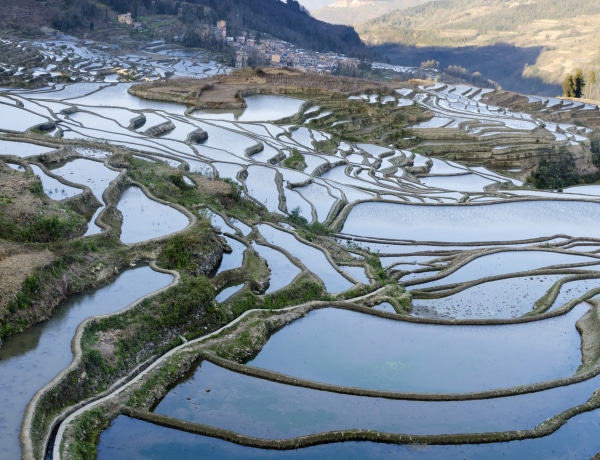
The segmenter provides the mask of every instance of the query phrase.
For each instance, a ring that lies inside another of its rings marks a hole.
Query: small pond
[[[0,155],[12,155],[20,157],[25,157],[47,153],[56,149],[48,147],[22,142],[14,142],[1,140],[0,143]]]
[[[256,95],[254,96],[247,96],[244,98],[247,104],[247,108],[242,110],[235,111],[227,110],[203,110],[194,112],[193,116],[199,118],[214,119],[245,122],[276,120],[296,114],[301,106],[305,101],[284,96],[270,95]]]
[[[447,276],[431,282],[411,286],[410,289],[421,289],[429,287],[465,282],[492,276],[498,276],[518,272],[523,272],[550,266],[600,262],[598,258],[578,255],[547,251],[504,251],[478,257]],[[581,267],[582,270],[597,270],[597,266]]]
[[[555,283],[564,277],[563,275],[543,275],[511,278],[482,283],[449,296],[433,299],[423,299],[413,298],[413,307],[411,315],[418,317],[450,318],[459,319],[507,319],[519,317],[532,311],[536,301],[542,298]],[[569,299],[563,299],[559,305],[563,304]],[[579,297],[574,295],[569,298]],[[598,286],[599,281],[595,280]]]
[[[52,177],[47,175],[38,165],[29,164],[35,174],[40,178],[45,193],[51,198],[58,201],[78,195],[82,193],[82,189],[69,186]]]
[[[135,243],[167,235],[184,229],[189,223],[189,219],[181,212],[171,207],[148,198],[139,187],[133,186],[123,192],[117,206],[123,215],[121,242],[128,244]]]
[[[223,257],[217,271],[217,274],[229,270],[239,268],[242,266],[244,253],[247,249],[246,245],[240,242],[235,239],[230,237],[224,236],[226,240],[228,245],[232,248],[232,252],[223,254]]]
[[[296,276],[298,276],[302,271],[296,266],[281,252],[270,247],[254,243],[253,247],[259,255],[263,257],[267,261],[270,272],[269,287],[266,291],[267,294],[278,290],[290,284]]]
[[[53,174],[60,176],[74,183],[89,187],[96,198],[102,203],[103,201],[102,195],[111,182],[119,175],[119,172],[106,167],[103,163],[86,159],[74,159],[61,167],[52,170]]]

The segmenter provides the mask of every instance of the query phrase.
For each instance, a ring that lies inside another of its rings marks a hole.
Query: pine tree
[[[585,80],[583,74],[582,69],[576,69],[574,77],[573,75],[574,97],[577,98],[581,98],[583,94],[583,90],[585,86]]]

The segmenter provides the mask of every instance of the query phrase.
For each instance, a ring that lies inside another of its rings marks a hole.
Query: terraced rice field
[[[207,448],[214,457],[233,451],[237,457],[301,457],[409,455],[413,458],[530,456],[561,449],[588,457],[600,451],[600,420],[597,301],[600,290],[600,195],[596,187],[575,187],[561,191],[533,191],[507,170],[539,140],[550,145],[587,143],[588,130],[570,124],[545,124],[542,119],[482,103],[483,90],[470,87],[439,85],[401,92],[382,100],[375,94],[358,95],[354,103],[403,105],[418,103],[431,110],[434,118],[411,128],[425,140],[406,148],[336,140],[336,151],[324,153],[318,143],[332,138],[326,129],[314,129],[315,122],[280,125],[275,120],[302,110],[302,101],[284,97],[251,98],[243,115],[196,111],[190,114],[181,105],[137,99],[127,94],[128,83],[93,82],[31,90],[5,90],[0,93],[0,104],[11,111],[11,124],[0,124],[0,131],[19,133],[34,127],[42,120],[54,126],[41,146],[3,136],[0,142],[0,161],[43,176],[46,194],[57,201],[90,188],[98,200],[118,172],[102,165],[108,155],[89,141],[121,146],[138,158],[182,169],[188,181],[196,174],[229,179],[239,185],[243,196],[279,216],[271,224],[236,220],[210,209],[212,225],[219,228],[233,252],[225,256],[217,273],[241,268],[245,251],[252,248],[268,261],[275,290],[290,285],[300,272],[312,272],[331,296],[331,308],[316,309],[274,334],[254,360],[242,365],[244,375],[226,368],[229,363],[201,361],[187,379],[178,383],[157,406],[130,419],[122,415],[100,436],[98,458],[114,458],[115,451],[128,458],[185,458],[186,447],[197,454]],[[183,213],[132,188],[122,192],[123,242],[134,244],[184,229],[189,220]],[[284,216],[302,216],[310,224],[323,224],[335,230],[328,243],[303,241],[297,228],[284,222]],[[84,50],[65,44],[91,76],[109,64],[99,53],[85,54]],[[376,275],[366,259],[377,257],[390,283],[381,289],[356,296],[349,290],[374,283]],[[75,153],[60,169],[50,169],[43,156],[60,152],[62,137]],[[488,165],[505,165],[500,172],[470,161],[466,143],[489,157]],[[238,284],[222,288],[216,302],[228,303],[247,288]],[[283,161],[295,151],[303,156],[307,167],[302,172],[284,167]],[[198,65],[184,57],[171,66],[182,75],[198,73]],[[137,68],[160,74],[166,67],[140,57]],[[388,289],[391,284],[409,292],[412,304],[400,303]],[[209,135],[205,142],[192,143],[188,135],[199,128]],[[332,115],[319,107],[310,109],[305,121]],[[19,453],[13,440],[2,440],[2,452]],[[260,450],[282,440],[283,452]],[[15,409],[13,432],[19,426],[23,407]],[[283,381],[271,373],[257,378],[260,368],[283,374]],[[343,296],[357,307],[335,308]],[[228,442],[236,437],[209,427],[240,433],[237,444]],[[179,431],[178,418],[192,423],[185,432]],[[102,223],[102,207],[90,222]],[[55,49],[48,45],[45,54],[52,57]],[[576,110],[599,110],[584,104]],[[172,128],[151,130],[167,122]],[[57,441],[54,458],[60,455]]]

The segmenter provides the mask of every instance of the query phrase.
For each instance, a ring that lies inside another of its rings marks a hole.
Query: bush
[[[542,159],[539,163],[536,171],[529,180],[534,184],[536,188],[545,189],[559,189],[580,183],[581,179],[575,165],[574,159],[565,147],[561,147],[558,152],[550,155]]]

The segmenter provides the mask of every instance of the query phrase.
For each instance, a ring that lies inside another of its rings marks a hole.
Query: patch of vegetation
[[[150,409],[159,397],[164,394],[174,381],[188,371],[194,362],[194,357],[187,353],[179,353],[162,363],[157,371],[153,372],[150,378],[146,379],[142,385],[134,391],[126,402],[126,406],[137,408]]]
[[[303,232],[299,232],[301,236],[310,241],[313,241],[315,235],[330,235],[332,232],[327,226],[320,222],[316,221],[310,224],[308,223],[307,219],[300,215],[300,208],[296,206],[290,213],[287,217],[286,220],[300,229],[305,231]]]
[[[582,98],[584,88],[586,85],[585,79],[583,75],[583,71],[581,69],[577,69],[573,74],[567,74],[562,84],[563,92],[563,97],[577,98]]]
[[[596,132],[591,137],[590,149],[592,153],[592,161],[595,166],[600,167],[600,133]]]
[[[193,338],[203,335],[225,324],[227,317],[221,313],[213,302],[214,292],[210,281],[204,277],[194,277],[183,275],[180,284],[152,298],[145,299],[132,309],[122,314],[100,319],[89,324],[84,331],[81,343],[83,356],[80,365],[67,374],[61,382],[43,395],[39,403],[40,408],[35,415],[33,424],[36,433],[44,433],[53,415],[70,406],[105,389],[117,379],[127,374],[140,363],[155,355],[160,354],[182,343],[181,336]],[[110,341],[104,348],[100,346],[104,339]]]
[[[23,222],[15,222],[15,220],[7,217],[4,213],[0,211],[0,238],[10,240],[17,242],[52,242],[61,239],[67,239],[75,236],[81,234],[86,225],[86,221],[82,216],[69,212],[67,218],[62,218],[55,215],[38,215],[32,216]]]
[[[304,157],[301,152],[297,149],[293,148],[290,156],[283,161],[283,165],[288,168],[293,169],[300,171],[304,171],[307,166],[304,160]]]
[[[185,232],[176,234],[167,240],[162,246],[157,261],[160,266],[167,269],[173,269],[191,274],[199,274],[203,256],[210,250],[209,246],[218,244],[207,220],[202,219],[197,225]]]
[[[341,99],[321,99],[316,102],[324,110],[333,112],[330,116],[311,121],[311,127],[325,130],[333,135],[334,139],[343,139],[349,142],[365,142],[385,146],[393,145],[397,148],[403,148],[408,145],[406,139],[413,136],[408,127],[430,118],[431,114],[419,105],[403,106],[398,106],[391,104],[370,104],[363,101]],[[386,89],[378,89],[377,93],[381,96],[389,94]],[[344,123],[333,124],[331,120],[344,121]]]
[[[394,281],[388,276],[388,274],[382,265],[380,259],[378,255],[370,253],[369,255],[364,258],[367,263],[371,268],[372,273],[376,281],[382,285],[387,284]]]
[[[227,304],[230,310],[230,320],[236,318],[247,310],[256,309],[262,309],[273,310],[314,300],[330,300],[331,298],[326,294],[322,285],[305,277],[303,277],[286,288],[264,296],[260,296],[250,292],[245,292],[236,296]]]
[[[565,187],[581,183],[581,178],[576,168],[575,162],[572,156],[566,147],[562,146],[557,152],[551,152],[541,159],[535,172],[526,180],[537,188],[542,189],[556,189],[561,190]]]
[[[194,277],[183,274],[181,278],[181,282],[167,291],[150,299],[146,299],[133,309],[121,315],[116,315],[96,321],[87,328],[82,341],[82,348],[84,352],[84,363],[93,375],[99,374],[93,370],[102,370],[101,374],[120,372],[124,369],[129,369],[153,354],[164,352],[180,343],[180,336],[185,335],[190,338],[205,334],[223,324],[224,317],[214,304],[214,290],[209,280],[205,276]],[[100,333],[108,331],[118,337],[113,356],[98,356],[96,345]],[[95,379],[102,379],[100,375]]]
[[[73,429],[73,437],[70,443],[70,458],[74,460],[87,459],[95,459],[97,454],[97,445],[101,432],[108,424],[106,408],[94,408],[79,416]]]

